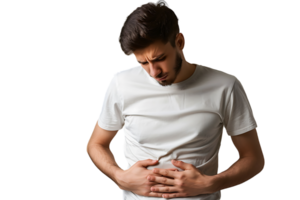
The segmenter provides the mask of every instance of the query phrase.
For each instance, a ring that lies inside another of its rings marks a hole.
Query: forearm
[[[93,145],[89,145],[87,149],[89,155],[91,159],[98,169],[112,180],[118,185],[117,177],[117,173],[121,171],[123,171],[117,164],[112,153],[109,148],[101,145],[95,144]]]
[[[250,179],[260,172],[263,168],[264,164],[264,162],[263,158],[259,159],[257,159],[253,157],[243,157],[245,158],[241,158],[233,164],[230,168],[223,172],[216,175],[212,176],[212,181],[214,189],[213,193],[214,192],[240,184]]]

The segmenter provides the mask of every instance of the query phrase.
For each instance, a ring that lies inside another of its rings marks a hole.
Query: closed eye
[[[154,61],[156,62],[157,61],[161,61],[165,60],[166,57],[162,57],[164,58]],[[140,63],[144,65],[148,63],[149,62],[144,62],[146,63]]]

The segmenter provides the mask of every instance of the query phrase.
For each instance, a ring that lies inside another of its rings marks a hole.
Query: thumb
[[[146,167],[150,165],[156,165],[158,161],[159,160],[145,159],[147,160],[142,160],[138,161],[138,164],[141,166]]]
[[[193,165],[192,165],[188,163],[186,163],[182,161],[176,160],[172,160],[173,165],[180,168],[184,170],[189,170],[193,168]]]

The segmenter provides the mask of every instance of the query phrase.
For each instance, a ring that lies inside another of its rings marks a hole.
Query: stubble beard
[[[171,86],[177,77],[182,67],[182,59],[179,53],[176,53],[175,63],[175,67],[173,68],[174,74],[175,74],[173,79],[171,80],[166,80],[159,82],[161,81],[156,81],[162,86]]]

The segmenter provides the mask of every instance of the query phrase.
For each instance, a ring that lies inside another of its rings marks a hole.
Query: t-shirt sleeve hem
[[[242,134],[254,129],[255,127],[256,129],[257,125],[255,122],[249,126],[243,128],[238,130],[232,131],[227,132],[229,136],[234,136]]]
[[[116,127],[102,123],[99,119],[98,122],[98,126],[103,129],[105,130],[112,131],[117,131],[121,129],[123,127],[119,128],[121,127]]]

